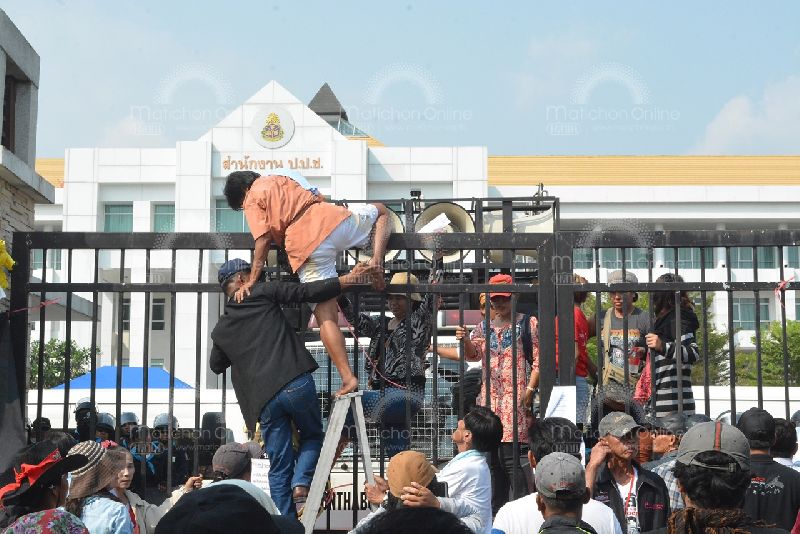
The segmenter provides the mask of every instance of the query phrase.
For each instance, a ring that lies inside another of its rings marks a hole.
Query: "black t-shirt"
[[[787,530],[792,530],[800,508],[800,473],[788,467],[778,464],[768,455],[752,455],[751,460],[751,483],[745,496],[744,512],[754,519],[759,519]]]

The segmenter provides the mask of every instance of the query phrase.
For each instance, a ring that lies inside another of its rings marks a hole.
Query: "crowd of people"
[[[611,291],[611,307],[600,317],[586,317],[581,309],[587,293],[574,293],[576,422],[560,417],[539,418],[533,409],[538,392],[540,359],[552,356],[540,353],[538,317],[515,311],[514,295],[499,288],[480,301],[485,320],[471,329],[460,325],[455,335],[471,368],[458,387],[461,417],[451,437],[456,454],[445,466],[432,466],[423,453],[411,450],[410,418],[422,407],[425,383],[424,358],[429,349],[437,302],[434,294],[416,292],[417,278],[407,273],[394,275],[389,283],[407,291],[389,295],[386,320],[358,313],[343,293],[356,286],[385,287],[383,260],[387,242],[385,207],[377,203],[350,207],[330,205],[304,177],[289,169],[272,176],[243,171],[230,174],[224,192],[232,209],[243,210],[255,242],[254,262],[232,259],[219,268],[218,281],[225,296],[225,311],[211,333],[210,369],[218,374],[228,371],[248,430],[260,429],[261,444],[225,443],[216,450],[207,473],[191,473],[188,455],[174,440],[178,422],[167,413],[157,416],[152,429],[140,425],[135,413],[122,413],[119,423],[84,399],[75,406],[75,432],[43,432],[39,421],[36,442],[19,452],[0,480],[0,526],[10,532],[166,533],[171,532],[302,532],[300,523],[325,436],[313,371],[319,367],[282,311],[282,305],[308,303],[314,311],[323,343],[344,384],[336,395],[349,395],[357,386],[337,319],[340,310],[352,325],[354,335],[371,339],[365,363],[369,389],[361,394],[367,419],[380,425],[389,462],[386,474],[364,488],[371,512],[354,527],[355,534],[450,532],[509,534],[533,532],[635,533],[646,532],[735,534],[800,531],[800,475],[791,459],[798,449],[795,422],[775,419],[763,409],[749,409],[730,425],[696,414],[690,379],[692,365],[700,358],[695,335],[700,325],[687,294],[668,291],[652,293],[655,317],[635,305],[639,295],[631,291]],[[271,243],[283,247],[301,282],[263,280],[262,270]],[[370,258],[343,275],[336,274],[336,255],[355,246],[366,251]],[[249,482],[252,458],[269,457],[269,494]],[[138,473],[166,491],[162,504],[151,504],[134,491]],[[611,272],[608,283],[636,284],[632,273]],[[441,268],[434,260],[427,282],[442,283]],[[507,286],[513,279],[502,273],[490,277],[489,285]],[[461,351],[438,346],[440,356],[461,361]],[[587,341],[596,336],[598,365],[588,357]],[[340,448],[354,437],[347,425],[339,439]],[[682,282],[678,275],[666,274],[656,282]]]

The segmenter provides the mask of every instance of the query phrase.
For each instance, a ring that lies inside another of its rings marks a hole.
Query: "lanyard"
[[[626,518],[628,515],[628,511],[631,500],[632,495],[632,491],[635,485],[636,479],[636,472],[635,468],[634,468],[628,494],[625,500],[624,509]]]

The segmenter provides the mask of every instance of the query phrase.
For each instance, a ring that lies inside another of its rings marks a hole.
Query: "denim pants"
[[[585,424],[587,419],[587,415],[589,400],[589,386],[586,377],[577,376],[575,377],[576,383],[576,424]]]
[[[299,376],[282,388],[263,408],[259,420],[266,453],[270,461],[269,480],[271,497],[282,515],[297,516],[292,497],[292,489],[298,486],[310,487],[319,457],[324,436],[316,387],[311,373],[306,373]],[[299,451],[295,452],[292,443],[292,422],[297,429],[300,439]]]
[[[381,390],[369,390],[363,391],[362,398],[365,419],[369,422],[382,424],[380,431],[382,435],[386,455],[388,459],[396,454],[410,449],[410,421],[407,417],[406,405],[407,399],[410,406],[410,414],[412,419],[421,409],[423,402],[423,393],[397,388],[388,388],[384,389],[383,396]],[[348,413],[346,424],[349,431],[349,437],[354,440],[357,436],[352,413]]]

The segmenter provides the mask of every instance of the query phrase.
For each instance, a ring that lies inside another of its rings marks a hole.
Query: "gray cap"
[[[535,480],[537,492],[544,497],[555,499],[573,499],[585,495],[586,487],[584,470],[579,459],[569,454],[561,452],[554,452],[547,455],[535,466]]]
[[[598,426],[598,430],[601,437],[609,434],[615,437],[620,438],[642,427],[631,416],[623,412],[611,412],[602,418]]]
[[[612,272],[608,275],[607,281],[609,284],[626,283],[638,283],[638,279],[635,274],[630,271],[626,271],[624,279],[623,278],[623,274],[621,270],[617,270]]]
[[[694,465],[708,469],[724,471],[736,471],[736,463],[743,470],[750,470],[750,448],[748,440],[742,432],[737,428],[719,421],[696,424],[686,433],[680,443],[676,460],[685,465]],[[697,454],[711,451],[718,451],[730,456],[732,460],[728,465],[709,465],[696,459]]]
[[[233,478],[239,476],[250,467],[252,458],[258,458],[261,454],[261,450],[258,446],[252,447],[248,445],[240,443],[228,443],[219,447],[212,458],[212,467],[213,471],[222,473],[227,477]]]

